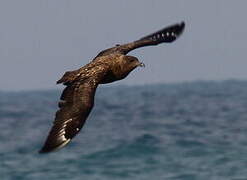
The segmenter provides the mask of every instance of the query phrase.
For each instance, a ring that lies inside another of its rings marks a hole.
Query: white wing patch
[[[59,138],[63,143],[59,145],[59,146],[54,149],[55,150],[57,150],[63,147],[71,141],[70,137],[68,140],[65,136],[65,129],[67,125],[67,123],[72,121],[74,119],[72,118],[71,118],[67,120],[63,123],[62,129],[60,130],[58,136],[59,136],[58,140]]]
[[[71,139],[66,139],[64,135],[62,136],[61,137],[64,142],[53,150],[56,150],[54,151],[58,150],[63,147],[70,142]]]

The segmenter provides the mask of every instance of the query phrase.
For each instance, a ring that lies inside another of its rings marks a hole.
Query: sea
[[[247,180],[247,81],[233,80],[225,81],[201,81],[167,84],[128,86],[119,85],[113,86],[103,86],[98,88],[94,108],[81,132],[64,148],[56,152],[45,154],[38,153],[44,142],[53,122],[55,113],[58,108],[57,104],[62,90],[50,90],[9,92],[5,91],[0,91],[0,180],[109,180]]]

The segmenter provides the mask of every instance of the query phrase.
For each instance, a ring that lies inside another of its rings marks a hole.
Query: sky
[[[114,85],[127,84],[127,85],[178,82],[201,80],[247,79],[246,38],[247,27],[246,14],[247,0],[209,0],[205,1],[199,0],[126,0],[119,1],[113,0],[35,0],[0,0],[0,7],[0,90],[12,91],[36,89],[47,89],[64,88],[54,83],[67,71],[77,69],[86,64],[102,50],[118,44],[130,42],[174,23],[185,21],[186,27],[183,35],[174,43],[142,48],[130,53],[146,64],[146,68],[139,68],[135,70],[124,80],[114,83]]]

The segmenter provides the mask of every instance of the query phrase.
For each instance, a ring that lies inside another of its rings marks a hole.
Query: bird
[[[132,50],[146,46],[150,46],[157,45],[161,43],[170,43],[176,40],[183,32],[186,24],[182,21],[182,22],[170,25],[156,32],[143,37],[135,41],[121,45],[119,44],[111,48],[102,51],[90,62],[77,70],[65,72],[61,79],[57,80],[57,84],[61,83],[66,86],[61,95],[58,105],[59,108],[56,113],[54,122],[46,140],[43,146],[39,152],[44,153],[52,152],[60,149],[66,145],[80,132],[94,105],[94,99],[97,87],[101,84],[109,83],[123,79],[137,67],[145,67],[144,63],[140,62],[135,56],[126,55]]]

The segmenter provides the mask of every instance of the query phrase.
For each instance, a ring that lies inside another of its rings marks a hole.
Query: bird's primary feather
[[[139,40],[129,43],[121,45],[116,45],[118,46],[114,47],[101,51],[95,58],[96,59],[97,57],[104,56],[114,53],[126,54],[135,49],[138,48],[142,47],[147,46],[157,45],[161,43],[170,43],[176,40],[183,32],[185,27],[185,23],[184,22],[180,22],[182,23],[175,24],[164,28],[154,33],[148,35],[139,39]]]

